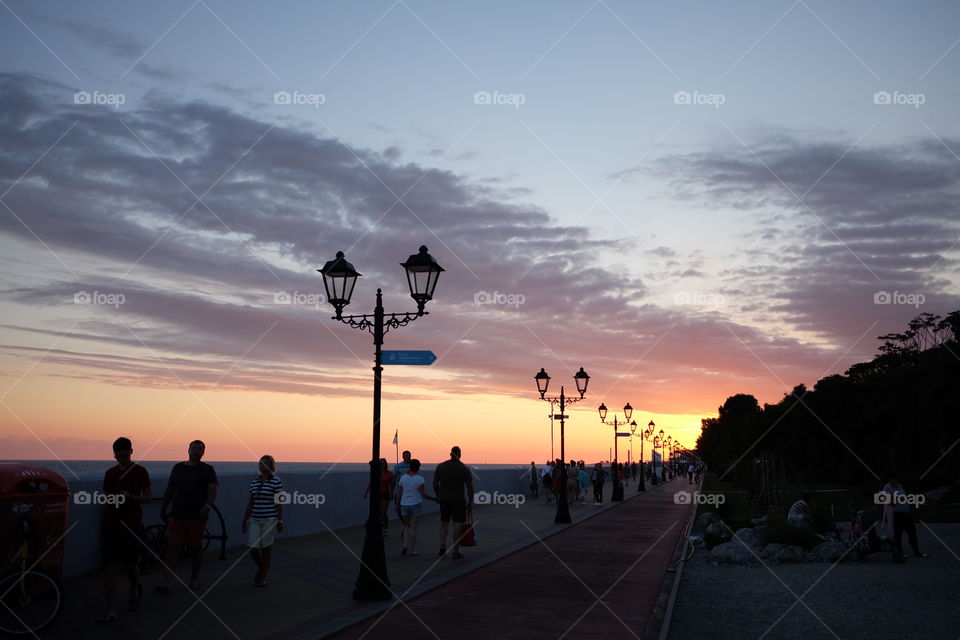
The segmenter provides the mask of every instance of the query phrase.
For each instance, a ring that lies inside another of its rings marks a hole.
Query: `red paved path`
[[[686,482],[674,481],[641,495],[628,488],[626,500],[621,505],[431,591],[394,606],[388,613],[355,625],[332,638],[392,637],[457,639],[474,638],[516,638],[526,640],[569,636],[578,640],[643,637],[678,540],[690,514],[691,506],[674,504],[673,492],[687,489]],[[470,563],[469,554],[482,552],[466,549],[467,558],[456,562]]]

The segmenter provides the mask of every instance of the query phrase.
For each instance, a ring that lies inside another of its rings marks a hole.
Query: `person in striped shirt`
[[[243,533],[248,533],[248,543],[250,554],[257,566],[257,572],[254,578],[255,587],[264,587],[268,584],[266,578],[271,561],[272,546],[276,533],[283,530],[283,505],[280,496],[283,491],[282,483],[276,475],[276,461],[271,455],[263,455],[259,461],[259,476],[250,482],[250,495],[243,519],[241,529]]]

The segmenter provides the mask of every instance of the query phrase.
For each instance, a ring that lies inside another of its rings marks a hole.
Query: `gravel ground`
[[[942,639],[958,640],[960,631],[960,524],[918,524],[919,543],[930,558],[909,558],[904,566],[894,564],[889,553],[872,554],[865,563],[849,558],[838,564],[820,563],[753,565],[713,565],[707,560],[708,552],[701,548],[684,567],[668,638],[674,640],[691,638],[713,640],[753,638],[817,640],[842,638],[879,640]]]

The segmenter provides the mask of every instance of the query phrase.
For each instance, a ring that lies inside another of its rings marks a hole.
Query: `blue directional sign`
[[[617,432],[617,437],[629,437],[631,434],[627,432]]]
[[[436,360],[436,356],[432,351],[426,350],[384,350],[382,353],[382,365],[430,365]]]

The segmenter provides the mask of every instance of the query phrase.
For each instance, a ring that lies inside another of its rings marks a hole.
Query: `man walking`
[[[411,470],[412,453],[408,450],[402,451],[402,460],[395,465],[394,474],[398,481]]]
[[[394,470],[394,479],[397,484],[404,476],[410,472],[411,468],[412,453],[408,450],[402,451],[402,460],[395,465]],[[401,537],[403,537],[406,528],[402,522],[400,498],[400,492],[395,490],[394,491],[395,510],[399,520],[401,521]]]
[[[170,581],[173,576],[173,568],[184,544],[190,549],[192,570],[189,586],[195,590],[199,588],[199,576],[202,559],[204,529],[213,503],[217,496],[218,486],[217,476],[213,467],[200,461],[205,452],[205,444],[198,439],[189,444],[187,461],[176,464],[173,468],[161,503],[161,519],[167,522],[167,547],[164,576],[161,584],[155,589],[158,593],[165,594],[170,592]]]
[[[531,461],[530,472],[529,470],[530,478],[529,486],[532,498],[535,499],[539,496],[540,475],[537,469],[534,461]]]
[[[464,557],[459,551],[462,526],[466,521],[467,512],[472,513],[474,490],[470,471],[461,461],[461,449],[457,446],[453,446],[450,453],[450,459],[438,465],[434,474],[433,488],[440,505],[441,523],[441,542],[438,556],[443,557],[446,552],[446,541],[451,517],[455,525],[452,559],[460,559]]]
[[[151,486],[149,474],[143,466],[132,462],[132,443],[127,437],[120,437],[115,440],[112,447],[117,464],[105,472],[101,493],[111,498],[103,507],[101,537],[104,566],[104,585],[107,609],[97,622],[112,622],[116,617],[116,603],[120,570],[122,566],[129,583],[128,611],[133,611],[140,607],[142,588],[139,582],[139,561],[144,548],[143,538],[144,530],[141,505],[151,501]]]
[[[602,463],[597,463],[595,464],[593,473],[591,479],[594,491],[595,506],[601,506],[603,502],[603,487],[606,474],[605,470],[602,467]]]

